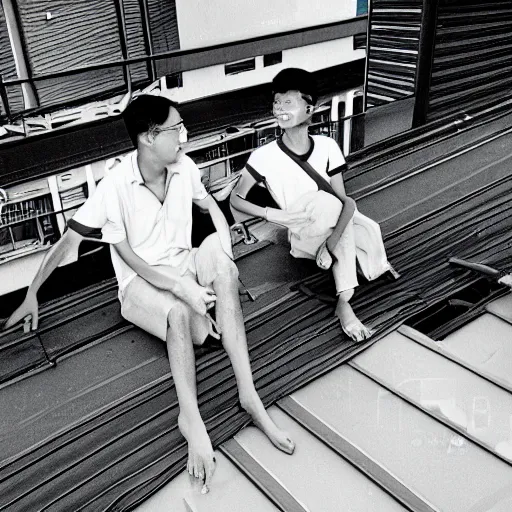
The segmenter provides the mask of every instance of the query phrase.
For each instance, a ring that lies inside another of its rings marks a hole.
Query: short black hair
[[[178,104],[165,97],[145,94],[137,97],[126,107],[123,113],[123,118],[130,138],[135,146],[137,146],[138,135],[149,131],[162,124],[167,120],[171,107],[177,109]]]
[[[272,82],[272,93],[273,97],[277,93],[284,93],[295,90],[300,92],[305,100],[310,104],[315,105],[318,98],[318,94],[315,80],[313,74],[303,69],[297,68],[286,68],[279,72],[274,78]]]

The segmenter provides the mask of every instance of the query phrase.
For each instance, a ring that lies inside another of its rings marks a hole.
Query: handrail
[[[366,15],[328,24],[315,26],[302,29],[297,29],[267,36],[263,36],[203,47],[183,50],[173,50],[144,56],[129,58],[98,64],[89,65],[62,71],[42,74],[23,79],[22,78],[3,80],[3,85],[7,86],[20,85],[24,83],[33,83],[46,80],[65,77],[88,72],[116,67],[124,67],[143,62],[151,62],[174,57],[179,58],[205,52],[237,46],[241,44],[252,43],[266,40],[270,38],[281,37],[300,33],[317,31],[323,28],[341,26],[356,20],[367,19]]]

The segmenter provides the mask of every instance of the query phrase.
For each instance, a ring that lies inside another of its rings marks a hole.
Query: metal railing
[[[208,65],[214,65],[224,53],[226,49],[239,47],[253,56],[259,55],[255,47],[257,43],[274,39],[285,49],[293,46],[292,42],[296,41],[296,46],[326,41],[362,32],[362,26],[366,30],[367,15],[360,16],[338,22],[298,29],[270,35],[257,37],[226,43],[185,50],[174,50],[157,53],[153,52],[147,0],[139,0],[142,29],[146,55],[128,58],[128,44],[123,0],[113,0],[115,7],[117,27],[122,58],[114,61],[88,65],[66,70],[34,75],[27,61],[28,78],[4,79],[0,74],[0,95],[5,111],[5,115],[0,115],[0,122],[4,117],[11,121],[21,118],[28,113],[35,114],[50,107],[41,105],[35,108],[25,108],[21,111],[13,113],[10,106],[8,88],[25,84],[29,84],[35,91],[35,85],[41,81],[63,78],[101,70],[122,68],[124,82],[123,86],[127,93],[131,88],[131,80],[129,69],[131,65],[143,63],[147,64],[148,74],[147,85],[157,78],[155,64],[160,61],[172,60],[175,65],[175,72],[196,69],[204,66],[205,59],[210,55],[216,58]],[[72,104],[76,104],[76,100],[72,102],[62,102],[58,108],[64,108]],[[16,23],[21,26],[19,15],[17,15]]]

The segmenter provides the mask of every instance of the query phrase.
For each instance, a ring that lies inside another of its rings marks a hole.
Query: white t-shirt
[[[318,186],[296,162],[285,153],[290,151],[281,143],[274,141],[259,148],[252,153],[247,163],[266,179],[268,185],[281,208],[286,210],[296,201],[306,193],[318,190]],[[321,177],[330,183],[330,177],[342,171],[346,166],[342,152],[335,140],[329,137],[313,135],[311,139],[312,143],[308,154],[298,156],[309,163],[318,173]]]
[[[180,154],[177,162],[167,167],[167,190],[163,205],[145,185],[137,161],[137,150],[125,157],[99,184],[95,192],[80,208],[69,222],[70,228],[85,236],[97,238],[110,244],[116,244],[127,238],[132,250],[150,265],[168,265],[172,267],[180,267],[186,259],[191,249],[192,211],[192,201],[205,199],[208,194],[201,182],[199,169],[187,155]],[[111,246],[112,261],[119,285],[120,294],[136,274],[121,258],[115,248]]]

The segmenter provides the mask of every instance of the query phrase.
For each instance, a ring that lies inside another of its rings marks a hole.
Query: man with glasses
[[[178,425],[189,446],[188,471],[204,482],[203,492],[207,492],[215,466],[212,446],[198,408],[193,344],[201,345],[209,334],[220,338],[233,366],[238,387],[240,403],[276,447],[291,454],[295,447],[288,435],[277,427],[266,412],[253,383],[242,314],[238,293],[238,273],[233,257],[229,226],[215,201],[207,192],[201,182],[199,169],[181,150],[181,144],[186,141],[186,130],[175,104],[164,97],[141,95],[129,105],[123,115],[128,132],[137,149],[122,160],[98,185],[96,190],[70,220],[65,234],[48,253],[27,293],[26,299],[6,323],[8,327],[31,315],[33,329],[37,328],[38,313],[37,292],[44,281],[69,253],[76,253],[81,240],[98,239],[111,245],[111,256],[119,286],[121,313],[126,319],[166,342],[172,374],[176,388],[180,409]],[[210,213],[216,232],[205,239],[199,248],[191,247],[192,202]],[[208,312],[215,304],[217,323]]]

